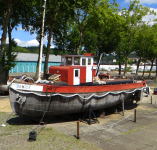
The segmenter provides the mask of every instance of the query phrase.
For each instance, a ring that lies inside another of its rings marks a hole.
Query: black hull
[[[79,113],[87,111],[87,110],[90,104],[93,111],[108,108],[114,106],[122,102],[123,101],[126,103],[132,102],[134,100],[141,100],[143,96],[143,89],[138,89],[126,90],[122,92],[118,91],[106,92],[96,93],[92,93],[72,94],[59,94],[51,96],[41,92],[28,92],[19,90],[15,90],[12,88],[10,88],[10,101],[12,109],[17,115],[24,117],[42,117],[45,111],[45,117],[55,116],[60,115],[64,115],[68,114]]]

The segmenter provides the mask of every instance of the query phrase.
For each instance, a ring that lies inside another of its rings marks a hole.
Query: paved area
[[[135,103],[131,105],[127,106],[125,106],[125,113],[122,117],[122,113],[116,114],[108,114],[103,118],[98,118],[98,119],[100,123],[96,123],[91,125],[88,125],[85,123],[80,122],[80,126],[79,131],[80,140],[94,144],[99,148],[105,150],[156,150],[157,148],[157,95],[153,95],[152,92],[149,97],[144,97],[142,101],[141,101],[137,104]],[[47,127],[52,127],[57,130],[65,134],[72,136],[77,136],[77,130],[76,121],[62,122],[60,123],[56,121],[51,124],[48,124]],[[137,116],[136,117],[136,122],[134,122],[134,109],[136,109]],[[156,84],[152,84],[151,88],[153,89]],[[152,99],[152,105],[151,102],[151,97]]]

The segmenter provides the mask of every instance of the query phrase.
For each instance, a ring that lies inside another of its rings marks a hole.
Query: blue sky
[[[144,6],[152,8],[157,8],[157,0],[138,0],[140,1],[140,5],[141,4]],[[119,5],[123,8],[123,7],[127,8],[130,2],[130,0],[116,0]]]
[[[19,25],[17,29],[19,30],[15,31],[17,30],[13,30],[12,35],[12,39],[13,37],[18,44],[18,46],[38,46],[39,44],[36,39],[36,35],[35,34],[31,35],[30,34],[30,33],[23,30],[22,31],[22,27]],[[157,11],[157,0],[140,0],[140,4],[144,5],[142,6],[150,7],[150,8],[155,10],[156,13]],[[130,0],[116,0],[117,2],[121,7],[122,8],[127,8],[129,4]],[[145,17],[144,16],[143,20],[148,21],[151,19],[155,19],[155,17],[150,15]],[[45,37],[43,41],[43,43],[47,45],[47,38]],[[1,36],[1,31],[0,33],[0,38]],[[8,39],[7,37],[7,41],[8,43]],[[54,47],[53,43],[52,46],[53,47]],[[113,0],[109,0],[111,1]]]

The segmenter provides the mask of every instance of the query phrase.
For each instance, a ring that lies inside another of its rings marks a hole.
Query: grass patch
[[[146,125],[145,127],[141,127],[136,129],[130,130],[121,134],[121,135],[125,135],[139,130],[146,128]]]
[[[0,145],[0,149],[22,150],[26,150],[45,149],[53,149],[72,150],[78,150],[82,149],[91,150],[97,150],[99,149],[92,144],[84,142],[75,138],[76,137],[66,135],[57,131],[51,127],[47,127],[43,128],[43,126],[39,126],[35,131],[37,134],[36,141],[32,142],[28,142],[27,140],[29,137],[29,132],[36,128],[38,126],[33,124],[27,125],[7,124],[6,127],[2,127],[0,131],[0,140],[2,144]]]
[[[8,113],[2,112],[0,112],[0,114],[6,114]]]
[[[108,137],[107,141],[111,141],[110,137],[109,139]]]
[[[148,110],[143,112],[143,113],[147,113],[157,111],[157,109],[151,109],[153,110]]]
[[[48,131],[52,131],[54,129],[49,127],[45,129]]]
[[[155,124],[157,124],[157,122],[154,122],[154,123],[147,125],[146,125],[142,127],[140,127],[136,129],[130,130],[121,134],[121,135],[125,135],[139,130],[144,129],[145,129],[149,126]]]

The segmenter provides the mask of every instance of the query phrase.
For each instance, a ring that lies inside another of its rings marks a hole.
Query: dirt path
[[[12,112],[12,109],[11,109],[9,97],[0,97],[0,112]]]

